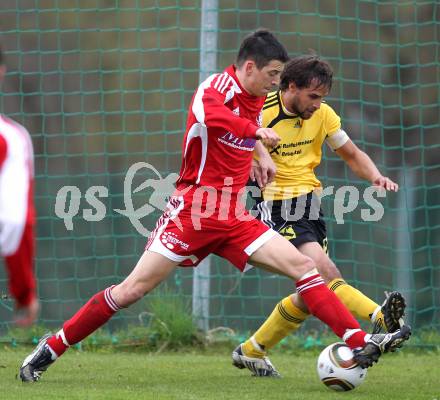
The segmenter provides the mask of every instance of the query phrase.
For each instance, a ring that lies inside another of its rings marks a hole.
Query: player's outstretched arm
[[[256,134],[257,139],[261,140],[263,144],[269,147],[275,147],[278,143],[280,140],[280,138],[276,132],[271,128],[261,128],[257,129]]]
[[[217,85],[217,80],[222,78],[224,74],[220,74],[207,86],[203,82],[199,87],[193,100],[192,109],[194,115],[199,122],[209,128],[220,128],[232,133],[237,137],[244,138],[254,138],[258,127],[258,120],[252,121],[236,114],[229,108],[225,105],[226,101],[226,95],[233,84],[231,79],[229,79],[229,84],[220,90],[216,89]]]
[[[257,159],[253,162],[250,174],[250,177],[253,182],[257,181],[258,186],[262,189],[268,184],[272,182],[276,174],[276,166],[269,153],[261,141],[257,141],[255,147],[255,152]]]
[[[357,176],[370,182],[374,185],[381,187],[389,191],[398,192],[398,184],[393,181],[389,178],[382,175],[374,163],[368,155],[357,147],[350,139],[335,151],[347,164],[350,168]]]

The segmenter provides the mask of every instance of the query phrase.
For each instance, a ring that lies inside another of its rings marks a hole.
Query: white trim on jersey
[[[147,250],[160,254],[171,260],[179,263],[185,260],[190,259],[194,263],[198,262],[198,258],[194,255],[187,256],[183,256],[176,254],[167,248],[165,246],[161,241],[161,235],[165,230],[167,226],[169,221],[177,217],[179,213],[184,207],[184,199],[182,195],[177,197],[173,196],[169,201],[167,205],[167,210],[158,221],[155,230],[151,233],[150,238],[147,245]]]
[[[214,86],[214,90],[215,89],[221,93],[225,93],[224,92],[231,82],[232,78],[230,75],[225,72],[225,73],[222,74],[217,81]]]
[[[211,86],[212,81],[219,75],[217,74],[213,74],[200,84],[194,97],[193,105],[192,106],[192,110],[198,122],[205,126],[206,126],[205,121],[205,112],[202,99],[203,99],[204,91]]]
[[[202,151],[199,169],[197,177],[196,184],[200,183],[201,176],[205,165],[207,156],[208,141],[207,126],[200,123],[197,123],[192,126],[188,132],[186,140],[184,155],[184,159],[185,159],[188,147],[190,142],[193,138],[200,137],[201,141]]]
[[[224,104],[225,102],[225,104],[231,100],[234,96],[236,92],[238,94],[242,93],[241,89],[240,88],[234,79],[231,77],[232,78],[228,81],[228,85],[231,84],[231,85],[225,96]]]
[[[228,87],[230,89],[225,93],[224,105],[234,97],[235,93],[241,93],[241,89],[233,78],[226,71],[221,74],[213,74],[200,84],[194,97],[192,108],[192,111],[198,122],[190,127],[186,139],[184,154],[184,161],[185,165],[180,176],[184,175],[186,167],[186,153],[191,140],[196,137],[200,137],[202,146],[201,152],[202,151],[200,164],[197,177],[196,184],[200,183],[201,178],[206,162],[208,147],[208,136],[207,127],[205,121],[205,110],[203,102],[203,97],[205,90],[211,87],[213,81],[216,79],[213,88],[223,94]]]
[[[199,86],[193,100],[192,110],[197,120],[206,127],[205,120],[205,115],[203,103],[203,95],[205,90],[211,86],[213,80],[218,77],[213,87],[215,89],[219,92],[223,94],[228,87],[230,89],[225,93],[224,105],[231,100],[235,93],[242,93],[241,89],[237,83],[228,73],[225,72],[220,75],[218,74],[214,74],[210,76],[203,82]]]
[[[160,254],[173,261],[180,263],[188,259],[189,259],[194,263],[198,262],[198,258],[194,255],[187,256],[183,256],[176,254],[170,250],[165,247],[163,247],[165,246],[159,242],[161,241],[155,239],[151,245],[148,249],[150,251]]]
[[[257,250],[266,243],[277,234],[277,232],[271,229],[269,229],[261,235],[245,248],[244,251],[249,257]],[[243,271],[244,272],[248,271],[249,269],[253,268],[253,265],[246,263],[245,267]]]
[[[191,138],[200,137],[202,146],[201,162],[200,163],[196,184],[200,183],[201,176],[206,162],[208,145],[208,139],[207,128],[205,122],[205,112],[202,99],[205,89],[209,88],[212,82],[219,74],[213,74],[200,84],[194,97],[192,108],[192,110],[198,122],[199,123],[193,125],[188,132],[186,139],[184,155],[184,162],[186,162],[186,154]],[[220,79],[219,77],[215,85],[219,84]],[[181,175],[184,175],[185,169]]]
[[[345,131],[341,129],[340,128],[337,132],[332,135],[327,137],[325,140],[328,146],[334,151],[338,149],[344,145],[349,139],[349,137]]]
[[[180,211],[184,206],[184,200],[183,196],[172,196],[169,200],[166,206],[166,210],[158,220],[155,228],[151,233],[148,240],[147,245],[147,250],[152,243],[165,229],[169,221],[176,217]]]
[[[271,218],[271,214],[272,208],[268,206],[269,202],[265,201],[263,201],[258,204],[257,205],[257,209],[259,210],[260,214],[260,220],[267,226],[271,228],[275,228],[275,222],[273,222]]]
[[[30,182],[33,176],[33,152],[31,139],[26,129],[22,126],[14,121],[9,121],[0,115],[0,133],[4,138],[7,144],[7,153],[0,172],[0,251],[3,256],[11,255],[15,253],[21,241],[26,221],[29,204],[29,188]]]
[[[222,93],[229,87],[230,87],[227,93],[226,92],[224,103],[226,103],[233,97],[235,93],[241,93],[239,86],[231,76],[225,72],[221,74],[214,74],[210,76],[203,82],[199,86],[195,95],[192,107],[192,111],[197,119],[198,123],[193,125],[188,132],[186,139],[184,155],[184,160],[186,155],[189,144],[192,139],[196,137],[200,137],[202,146],[201,160],[197,177],[196,184],[200,183],[202,173],[206,162],[208,147],[208,138],[207,127],[205,121],[205,111],[203,101],[203,95],[205,90],[210,87],[214,79],[217,79],[213,87],[221,93]]]
[[[216,82],[213,87],[218,91],[221,92],[220,88],[224,85],[223,84],[226,80],[229,75],[225,72],[221,73],[223,74],[218,75],[218,78]]]
[[[263,245],[278,233],[271,229],[269,229],[261,235],[245,248],[244,251],[248,256],[250,256]]]

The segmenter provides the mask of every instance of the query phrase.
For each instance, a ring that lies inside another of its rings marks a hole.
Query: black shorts
[[[326,231],[326,225],[324,220],[319,197],[312,192],[297,198],[284,200],[264,201],[260,198],[256,199],[256,203],[252,209],[252,214],[258,218],[268,226],[277,231],[297,247],[303,243],[312,242],[318,242],[328,255],[328,241]]]

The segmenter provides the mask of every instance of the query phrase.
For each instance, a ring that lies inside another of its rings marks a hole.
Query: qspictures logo
[[[209,186],[188,187],[176,193],[175,186],[178,176],[175,172],[163,177],[154,166],[145,162],[139,162],[132,165],[128,170],[125,176],[123,186],[123,196],[124,208],[115,208],[113,211],[126,217],[138,233],[146,237],[150,234],[150,230],[145,225],[142,220],[155,211],[162,212],[170,212],[171,217],[180,229],[179,216],[179,207],[175,207],[176,197],[183,198],[190,190],[194,189],[191,195],[190,214],[192,225],[195,230],[201,230],[201,221],[205,218],[217,217],[219,221],[226,221],[232,213],[239,220],[245,221],[258,216],[258,210],[251,214],[243,212],[249,193],[254,199],[263,196],[259,187],[251,186],[242,188],[238,194],[239,201],[231,204],[231,187],[234,181],[233,177],[226,177],[220,190]],[[384,208],[377,198],[383,198],[387,195],[385,189],[372,186],[366,188],[362,193],[355,186],[342,186],[335,190],[335,186],[329,186],[322,190],[318,195],[314,195],[314,200],[308,214],[308,219],[318,219],[322,198],[333,195],[333,216],[337,224],[344,224],[346,215],[352,212],[362,204],[361,213],[361,220],[368,222],[375,222],[381,220],[384,214]],[[66,185],[58,190],[55,203],[55,215],[63,220],[65,228],[70,231],[74,230],[74,220],[80,213],[80,206],[83,201],[82,193],[78,187]],[[83,195],[88,206],[82,209],[82,216],[85,221],[92,222],[102,221],[107,216],[109,189],[105,186],[90,186]],[[284,196],[288,199],[283,204],[283,213],[285,221],[296,221],[304,215],[305,205],[305,197],[299,197],[294,208],[290,207],[292,200],[289,196]],[[142,196],[145,192],[145,202],[136,209],[133,200],[134,195]],[[188,244],[177,242],[175,238],[162,238],[170,246],[180,245],[183,249]],[[150,177],[134,188],[134,180],[136,175]],[[271,213],[272,202],[265,202],[264,213]]]
[[[166,209],[169,198],[175,190],[175,184],[178,178],[178,174],[172,173],[163,178],[159,171],[149,163],[139,162],[132,165],[128,170],[124,178],[123,191],[124,208],[120,209],[116,208],[113,211],[127,217],[130,222],[137,232],[144,236],[148,236],[151,232],[141,223],[142,219],[157,210],[163,213]],[[76,186],[64,186],[59,189],[56,197],[55,208],[55,213],[59,218],[63,219],[66,229],[70,231],[74,229],[74,219],[79,213],[82,195],[80,189]],[[92,222],[102,221],[107,214],[107,205],[101,200],[109,197],[109,191],[107,187],[103,186],[92,186],[87,189],[84,197],[86,202],[91,208],[83,208],[82,215],[85,221]],[[133,195],[148,189],[152,189],[151,195],[146,198],[146,202],[139,208],[135,209],[133,199]],[[151,175],[155,178],[148,178],[141,184],[133,188],[134,179],[137,174]]]

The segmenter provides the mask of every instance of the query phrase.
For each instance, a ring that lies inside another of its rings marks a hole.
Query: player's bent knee
[[[343,278],[339,270],[334,263],[330,260],[327,260],[330,262],[323,262],[322,264],[318,264],[318,268],[319,272],[325,281],[327,283],[335,279]]]
[[[298,308],[305,313],[309,313],[309,311],[301,296],[299,294],[295,293],[291,295],[290,294],[290,299],[294,306]]]
[[[339,279],[342,278],[342,275],[338,268],[333,264],[333,266],[329,269],[327,273],[327,277],[328,281],[331,281],[335,279]]]
[[[314,269],[316,273],[317,272],[318,272],[316,268],[316,264],[311,258],[307,257],[306,256],[306,261],[305,259],[303,267],[304,269],[304,274],[309,273],[307,272],[312,272]]]
[[[295,279],[299,279],[304,275],[314,270],[317,272],[315,263],[310,257],[304,256],[296,266],[296,275]]]
[[[124,282],[112,289],[112,295],[115,301],[120,307],[125,308],[135,303],[143,297],[148,291],[143,285],[135,283],[135,284]]]

